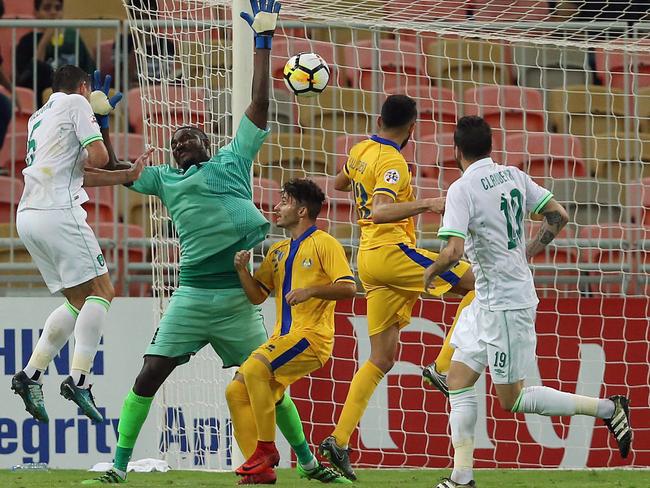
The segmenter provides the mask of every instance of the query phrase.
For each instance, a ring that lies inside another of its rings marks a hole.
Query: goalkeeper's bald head
[[[183,126],[176,129],[172,137],[171,144],[172,154],[178,166],[185,171],[192,166],[208,161],[210,158],[210,142],[208,136],[199,128],[192,126]]]

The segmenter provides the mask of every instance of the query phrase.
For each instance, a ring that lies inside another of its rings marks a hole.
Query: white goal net
[[[419,197],[442,195],[459,174],[453,155],[453,131],[458,117],[481,114],[494,128],[493,159],[522,168],[547,187],[570,212],[571,222],[551,246],[531,262],[540,299],[537,323],[539,359],[528,384],[544,384],[592,396],[626,394],[631,397],[636,448],[625,464],[649,467],[650,369],[648,277],[650,179],[650,28],[647,2],[460,0],[284,0],[272,52],[272,81],[269,127],[273,130],[254,164],[254,199],[270,220],[282,183],[295,176],[308,176],[320,184],[329,199],[318,224],[342,241],[355,269],[359,235],[351,195],[334,190],[331,178],[343,165],[348,148],[374,132],[380,107],[387,94],[405,93],[417,99],[419,115],[414,138],[404,150]],[[141,106],[129,102],[131,125],[139,123],[147,141],[158,149],[155,164],[170,163],[169,140],[172,130],[180,125],[197,124],[210,135],[214,151],[228,140],[249,96],[250,83],[240,83],[252,70],[252,50],[246,25],[233,28],[247,2],[239,2],[233,15],[229,0],[126,0],[140,83]],[[451,464],[447,401],[439,392],[421,386],[420,367],[434,361],[458,304],[458,298],[422,299],[413,310],[414,322],[402,332],[398,363],[379,386],[352,442],[353,462],[362,467],[445,467]],[[553,419],[506,413],[498,407],[489,379],[480,381],[488,395],[480,406],[475,455],[477,467],[612,467],[622,464],[604,426],[590,418]],[[178,370],[158,395],[168,417],[161,420],[161,449],[173,465],[186,468],[229,468],[231,432],[223,393],[228,376],[212,351],[205,351]],[[333,430],[355,370],[370,354],[362,292],[354,301],[338,306],[335,357],[320,371],[293,386],[291,392],[303,418],[308,440],[315,445]],[[177,283],[179,252],[174,230],[159,200],[151,199],[155,294],[161,314]],[[296,98],[285,89],[280,73],[288,57],[303,51],[319,53],[333,69],[329,87],[317,98]],[[439,217],[425,214],[417,219],[419,246],[437,251]],[[274,225],[267,241],[255,251],[255,262],[284,233]],[[540,224],[527,220],[527,234],[533,235]]]

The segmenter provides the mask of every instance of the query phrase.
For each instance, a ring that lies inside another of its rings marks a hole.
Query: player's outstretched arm
[[[373,223],[378,224],[398,222],[402,220],[422,213],[431,212],[440,214],[444,212],[445,204],[445,197],[430,198],[408,202],[396,202],[389,196],[382,194],[377,194],[373,196],[373,204],[372,217]]]
[[[150,148],[137,159],[133,164],[129,164],[127,169],[117,170],[107,170],[95,168],[84,168],[84,187],[106,186],[121,185],[128,185],[137,180],[142,172],[144,167],[148,164],[154,149]]]
[[[544,219],[537,235],[527,246],[527,257],[530,258],[540,252],[551,242],[555,239],[555,238],[566,225],[569,220],[568,214],[562,205],[552,198],[544,207],[542,211],[540,212]]]
[[[346,282],[338,282],[327,285],[316,286],[307,288],[302,288],[291,290],[285,297],[288,304],[292,306],[306,301],[311,298],[317,298],[325,300],[337,300],[350,299],[354,297],[356,293],[356,283]]]
[[[234,260],[234,266],[240,280],[240,282],[250,302],[256,305],[258,305],[265,301],[268,295],[259,282],[254,279],[249,270],[248,266],[251,255],[250,251],[243,250],[236,253]]]
[[[267,123],[269,100],[270,68],[270,55],[273,35],[275,30],[278,16],[281,6],[280,2],[273,0],[251,0],[252,16],[246,12],[241,12],[240,16],[249,23],[254,32],[255,51],[252,87],[252,100],[246,111],[247,116],[259,129],[266,129]]]

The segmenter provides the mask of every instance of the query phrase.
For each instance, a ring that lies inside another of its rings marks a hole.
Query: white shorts
[[[517,310],[491,311],[481,308],[475,299],[471,304],[462,311],[451,338],[451,345],[456,349],[451,360],[461,362],[480,374],[488,367],[494,384],[512,384],[526,378],[528,372],[536,357],[536,337],[535,326],[536,306]]]
[[[16,223],[18,234],[39,270],[51,293],[79,285],[108,272],[104,257],[94,233],[86,221],[86,212],[81,206],[71,208],[48,210],[24,209],[17,213]]]

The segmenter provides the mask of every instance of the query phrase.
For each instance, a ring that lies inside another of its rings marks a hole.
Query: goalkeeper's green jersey
[[[139,193],[158,196],[167,209],[178,232],[181,248],[180,285],[202,288],[232,288],[241,286],[233,263],[236,251],[252,248],[265,238],[269,228],[269,223],[252,202],[251,171],[252,161],[268,134],[268,130],[261,130],[244,115],[233,141],[220,149],[209,161],[190,167],[186,172],[168,165],[146,167],[139,178],[130,188]]]

